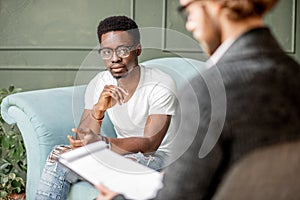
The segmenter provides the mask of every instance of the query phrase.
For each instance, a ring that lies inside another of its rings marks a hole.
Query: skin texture
[[[96,186],[96,190],[97,188],[100,192],[98,198],[97,196],[97,200],[109,200],[114,198],[117,194],[117,193],[110,190],[108,189],[110,188],[108,188],[101,184],[101,185]]]
[[[221,43],[221,39],[220,35],[221,35],[219,27],[219,22],[217,18],[218,18],[219,14],[219,8],[217,7],[212,7],[208,6],[202,2],[196,2],[191,4],[186,8],[186,12],[189,13],[186,24],[186,29],[191,32],[193,33],[193,37],[198,41],[199,41],[204,51],[211,55]],[[213,2],[206,2],[209,4],[213,4]]]
[[[193,3],[186,7],[186,11],[188,14],[186,25],[187,30],[193,33],[193,37],[198,41],[208,55],[212,55],[219,46],[225,41],[230,38],[236,38],[252,28],[259,27],[263,27],[263,20],[261,16],[253,16],[246,18],[238,20],[230,20],[228,17],[228,10],[222,7],[222,5],[216,1],[206,0],[208,1],[197,1]],[[186,5],[194,0],[180,0],[181,5]]]

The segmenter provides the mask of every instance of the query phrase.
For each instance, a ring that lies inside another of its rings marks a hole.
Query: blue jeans
[[[77,182],[79,178],[73,173],[68,169],[63,166],[57,162],[50,159],[51,153],[45,165],[36,194],[36,200],[48,200],[67,199],[71,184]],[[157,151],[151,155],[147,155],[140,153],[128,154],[124,156],[131,159],[132,159],[143,165],[147,166],[155,170],[159,171],[162,169],[164,162],[167,158],[167,155],[163,152]]]

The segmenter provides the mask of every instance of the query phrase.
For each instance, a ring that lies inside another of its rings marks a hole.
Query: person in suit
[[[186,17],[186,29],[193,33],[193,37],[198,40],[203,48],[210,56],[207,62],[207,69],[204,73],[193,79],[190,84],[194,91],[184,90],[179,96],[182,117],[185,121],[180,129],[183,139],[174,146],[173,152],[181,151],[186,143],[181,141],[191,141],[191,145],[178,159],[165,169],[164,186],[158,193],[156,199],[209,199],[213,197],[229,169],[244,156],[257,149],[280,143],[300,139],[300,65],[285,53],[276,40],[271,31],[263,22],[263,15],[273,8],[278,0],[180,0],[181,6],[178,11]],[[104,186],[100,184],[98,199],[121,199],[121,195],[113,192]],[[199,125],[195,135],[189,128],[194,121],[196,115],[200,115]],[[197,94],[197,102],[192,101],[192,93]],[[199,108],[199,112],[195,112],[196,108]]]

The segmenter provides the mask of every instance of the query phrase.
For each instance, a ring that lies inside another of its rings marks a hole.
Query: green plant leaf
[[[22,191],[21,186],[16,188],[18,194],[19,193]]]
[[[8,89],[9,92],[12,92],[14,90],[15,86],[14,85],[10,85]]]
[[[21,182],[17,181],[18,180],[13,180],[12,183],[12,187],[16,188],[20,188],[22,186]]]
[[[16,125],[10,125],[5,122],[0,113],[0,141],[1,147],[0,154],[2,155],[1,159],[0,168],[0,172],[1,180],[0,189],[1,195],[0,200],[4,197],[6,199],[7,195],[14,193],[19,193],[25,190],[25,184],[26,180],[21,177],[26,177],[27,164],[26,157],[26,151],[24,145],[23,139],[19,130]],[[16,88],[13,84],[6,89],[4,88],[0,89],[0,104],[4,98],[9,95],[22,91],[22,88]]]
[[[3,88],[1,89],[0,90],[0,95],[7,95],[9,93],[7,89]]]
[[[2,164],[1,164],[0,168],[1,170],[5,169],[11,165],[11,164],[7,162]]]
[[[0,194],[1,196],[0,197],[5,199],[7,197],[8,193],[5,191],[1,189]]]
[[[4,138],[2,141],[2,148],[5,149],[9,149],[9,145],[10,147],[9,143],[8,138]]]
[[[3,183],[7,183],[9,179],[8,176],[5,176],[2,180]]]
[[[15,180],[14,179],[16,178],[16,174],[15,173],[11,173],[8,175],[9,179]]]

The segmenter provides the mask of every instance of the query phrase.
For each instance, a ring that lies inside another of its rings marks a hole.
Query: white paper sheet
[[[126,197],[132,199],[140,199],[138,200],[153,198],[155,197],[158,191],[163,186],[161,173],[144,166],[104,148],[107,146],[101,142],[97,142],[74,150],[64,154],[58,159],[61,163],[72,170],[93,185],[103,184],[115,192],[121,193]]]

